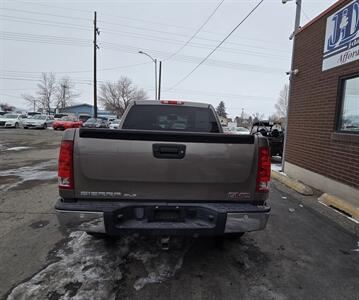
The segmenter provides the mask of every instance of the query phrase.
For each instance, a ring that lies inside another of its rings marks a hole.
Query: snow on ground
[[[271,169],[274,171],[280,172],[282,168],[281,164],[273,164],[272,162],[271,167]]]
[[[4,151],[19,151],[33,148],[31,147],[20,146],[18,147],[13,147],[5,149]]]
[[[57,255],[60,259],[59,261],[51,264],[28,281],[16,287],[8,297],[8,300],[25,299],[108,299],[115,299],[114,285],[122,278],[122,272],[120,266],[123,262],[123,257],[128,253],[128,244],[126,240],[119,240],[117,245],[106,245],[103,240],[95,239],[83,232],[75,232],[70,235],[72,239],[63,250],[59,250]]]
[[[142,262],[148,274],[146,277],[139,278],[134,284],[133,286],[135,290],[140,290],[146,285],[152,283],[160,283],[174,276],[178,270],[182,267],[184,256],[190,247],[190,243],[185,243],[183,247],[178,248],[178,245],[173,249],[169,251],[158,251],[158,245],[153,243],[149,243],[145,240],[140,242],[139,246],[137,251],[130,253],[129,257],[134,258]],[[176,241],[181,245],[181,240]]]
[[[126,268],[126,263],[130,262],[132,258],[142,262],[147,273],[145,277],[136,280],[134,287],[137,291],[150,283],[160,283],[172,277],[181,268],[184,256],[189,247],[182,247],[174,250],[162,251],[157,244],[146,239],[127,237],[111,241],[95,238],[82,232],[73,232],[70,236],[71,240],[61,249],[57,253],[58,261],[51,264],[28,280],[13,289],[7,299],[11,300],[26,299],[63,299],[86,300],[90,299],[103,300],[115,299]]]
[[[17,177],[18,179],[14,182],[0,185],[0,190],[7,191],[25,182],[35,180],[49,180],[57,178],[57,171],[52,171],[46,170],[56,165],[56,160],[49,160],[51,161],[42,162],[33,166],[27,166],[19,168],[0,171],[0,177]]]

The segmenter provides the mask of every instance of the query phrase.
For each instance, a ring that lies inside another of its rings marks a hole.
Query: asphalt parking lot
[[[346,217],[320,206],[315,197],[300,197],[278,183],[272,182],[271,200],[272,212],[266,231],[247,233],[240,239],[229,239],[220,244],[214,238],[175,239],[169,252],[161,250],[154,239],[139,237],[125,237],[114,240],[101,240],[78,231],[65,236],[59,230],[53,208],[57,197],[56,174],[56,161],[62,132],[47,130],[0,129],[0,298],[7,299],[223,299],[359,299],[359,237],[352,232],[350,222]]]

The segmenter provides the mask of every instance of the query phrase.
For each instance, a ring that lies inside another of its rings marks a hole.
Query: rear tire
[[[18,129],[19,127],[19,123],[15,123],[15,128]]]
[[[47,124],[45,123],[44,122],[43,129],[47,129]]]

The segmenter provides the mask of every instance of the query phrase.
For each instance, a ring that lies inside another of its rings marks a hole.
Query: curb
[[[300,182],[282,174],[279,172],[272,170],[271,172],[271,176],[274,180],[275,179],[288,187],[301,194],[307,196],[312,196],[313,194],[313,190],[308,186],[307,186]]]
[[[321,203],[333,208],[345,213],[346,214],[357,221],[359,221],[359,208],[354,206],[346,201],[340,198],[330,194],[326,193],[325,193],[318,199]]]

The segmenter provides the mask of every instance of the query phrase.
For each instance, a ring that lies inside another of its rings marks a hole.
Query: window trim
[[[359,72],[357,72],[349,75],[341,76],[339,78],[338,90],[337,97],[336,118],[335,119],[335,132],[337,133],[350,134],[359,135],[359,131],[342,130],[340,129],[341,125],[341,120],[343,109],[344,103],[343,99],[345,83],[348,80],[355,78],[359,78]]]

